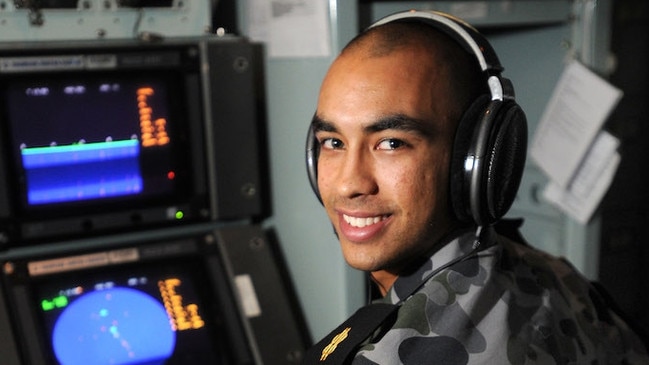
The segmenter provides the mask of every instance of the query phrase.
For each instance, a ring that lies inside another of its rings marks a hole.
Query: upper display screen
[[[36,80],[16,82],[9,85],[6,101],[16,167],[24,174],[25,192],[23,203],[25,207],[135,195],[158,195],[173,191],[176,174],[173,156],[169,147],[172,141],[169,124],[167,85],[158,80],[105,77],[94,77],[90,79],[59,78],[42,81]]]

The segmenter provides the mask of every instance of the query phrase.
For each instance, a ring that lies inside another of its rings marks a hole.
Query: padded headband
[[[422,11],[410,10],[412,11],[402,12],[386,16],[369,26],[368,29],[383,25],[391,22],[402,21],[424,22],[443,32],[452,38],[468,52],[476,58],[481,70],[485,75],[492,100],[498,100],[513,99],[513,88],[509,81],[500,77],[503,68],[495,51],[488,41],[473,27],[461,19],[448,14],[434,11]]]

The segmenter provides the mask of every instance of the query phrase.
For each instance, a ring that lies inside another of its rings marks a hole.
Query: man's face
[[[448,169],[455,123],[448,122],[448,78],[437,64],[427,61],[422,50],[407,48],[379,57],[362,57],[363,52],[356,50],[337,59],[330,69],[322,85],[315,118],[320,151],[318,162],[318,185],[324,205],[338,235],[344,256],[349,265],[363,271],[386,271],[396,275],[408,263],[427,254],[442,236],[448,232],[451,222],[448,200]]]

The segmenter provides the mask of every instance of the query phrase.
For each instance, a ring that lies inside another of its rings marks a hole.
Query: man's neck
[[[428,252],[424,252],[416,257],[418,258],[412,261],[407,265],[402,266],[414,270],[417,268],[432,255],[451,241],[460,235],[468,229],[472,230],[475,228],[463,227],[458,228],[454,225],[454,229],[452,229],[439,239],[438,239],[436,244]],[[382,297],[384,297],[397,280],[404,270],[392,269],[394,270],[381,270],[370,272],[369,275],[371,279],[377,286]]]
[[[375,271],[369,274],[371,279],[377,286],[381,295],[381,296],[385,296],[394,283],[398,279],[398,275],[385,270],[381,270]]]

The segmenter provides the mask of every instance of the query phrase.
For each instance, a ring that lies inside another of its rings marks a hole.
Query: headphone
[[[450,205],[455,215],[460,221],[475,224],[479,226],[491,225],[504,216],[514,201],[522,176],[525,164],[527,145],[527,122],[524,112],[516,102],[512,83],[501,75],[503,69],[495,52],[487,40],[473,27],[461,20],[448,14],[432,11],[405,11],[385,17],[371,25],[368,29],[396,21],[421,22],[445,33],[476,58],[488,87],[489,93],[477,97],[463,114],[456,131],[450,165]],[[306,144],[306,161],[309,180],[312,188],[318,199],[322,202],[317,183],[317,161],[319,153],[319,144],[315,136],[315,132],[312,125],[308,132]]]

